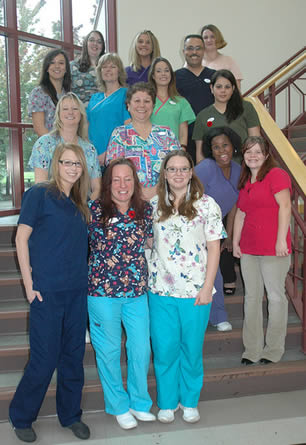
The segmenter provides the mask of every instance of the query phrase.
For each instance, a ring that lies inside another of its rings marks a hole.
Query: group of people
[[[30,310],[30,359],[10,406],[10,420],[18,438],[29,443],[37,440],[33,427],[53,373],[57,369],[57,413],[62,426],[71,429],[76,437],[87,440],[91,435],[88,426],[82,422],[81,397],[84,380],[83,361],[88,311],[91,340],[103,389],[106,413],[113,415],[124,430],[136,427],[138,421],[155,421],[147,380],[152,343],[154,369],[157,388],[158,420],[165,423],[174,421],[176,411],[181,408],[185,422],[194,423],[201,418],[197,407],[203,382],[203,345],[206,330],[209,322],[220,331],[231,331],[224,303],[224,295],[234,295],[236,286],[235,257],[240,259],[245,291],[242,365],[278,362],[284,353],[287,318],[285,279],[290,265],[290,178],[276,163],[265,140],[260,135],[260,124],[255,108],[240,95],[241,73],[233,59],[218,52],[227,44],[215,25],[205,25],[200,34],[187,35],[184,41],[185,66],[174,73],[170,61],[160,56],[159,42],[152,32],[145,30],[137,34],[131,50],[131,65],[125,70],[119,55],[105,52],[105,43],[101,32],[93,31],[85,38],[80,59],[69,63],[63,50],[53,50],[45,57],[40,85],[32,92],[29,106],[34,128],[39,137],[33,148],[29,164],[34,168],[36,185],[24,193],[16,239],[17,252]],[[123,384],[120,364],[122,324],[126,332],[127,368],[126,389]],[[269,303],[269,317],[267,331],[264,338],[261,305],[265,286]]]

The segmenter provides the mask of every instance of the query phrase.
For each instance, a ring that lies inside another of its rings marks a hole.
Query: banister
[[[276,74],[271,78],[265,82],[251,93],[248,97],[253,97],[257,96],[261,94],[267,89],[274,84],[281,78],[283,77],[290,71],[305,60],[306,58],[306,54],[304,53]]]
[[[249,97],[245,99],[252,103],[258,114],[261,125],[266,134],[268,134],[272,144],[276,147],[279,154],[289,170],[292,176],[295,177],[297,183],[302,193],[306,196],[306,167],[288,140],[279,128],[265,107],[257,97]]]
[[[280,66],[275,69],[270,73],[264,77],[261,81],[256,84],[243,94],[245,97],[249,95],[256,89],[262,85],[265,81],[269,79],[276,73],[281,69],[289,64],[293,60],[301,54],[306,51],[306,47],[303,47],[297,52],[287,60],[280,65]]]

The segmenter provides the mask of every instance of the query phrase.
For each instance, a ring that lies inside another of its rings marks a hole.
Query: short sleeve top
[[[98,88],[96,82],[96,72],[95,67],[91,66],[87,72],[83,72],[79,71],[79,62],[75,60],[70,62],[71,78],[72,82],[71,87],[71,91],[75,93],[84,104],[86,108],[92,95],[98,92]]]
[[[221,208],[222,218],[224,218],[232,208],[237,201],[239,192],[238,189],[238,185],[241,168],[235,161],[231,161],[231,170],[229,180],[225,177],[222,170],[218,165],[215,160],[207,158],[196,165],[195,172],[198,177],[204,186],[205,193],[213,198]]]
[[[262,181],[257,181],[252,184],[249,180],[246,184],[244,188],[240,190],[237,206],[241,211],[245,213],[245,217],[241,235],[240,244],[241,252],[245,254],[276,256],[275,246],[277,238],[279,206],[274,195],[282,190],[287,189],[291,192],[291,183],[289,175],[283,170],[279,168],[273,168],[267,174]],[[286,238],[289,251],[291,253],[291,248],[290,227]]]
[[[148,75],[151,65],[145,68],[141,66],[139,70],[138,71],[134,71],[131,66],[126,67],[125,69],[127,76],[127,80],[126,82],[128,86],[130,86],[138,82],[148,82]]]
[[[204,58],[201,65],[206,66],[209,68],[216,70],[226,69],[232,72],[234,76],[237,80],[242,80],[243,78],[242,74],[238,65],[235,60],[231,57],[220,53],[219,52],[216,58],[216,59],[208,63]]]
[[[153,208],[153,224],[154,242],[151,257],[148,263],[149,267],[149,289],[154,293],[164,296],[169,296],[179,298],[195,298],[205,281],[207,261],[207,242],[217,240],[227,236],[222,223],[221,212],[219,207],[212,197],[204,195],[194,203],[197,210],[197,215],[193,220],[189,221],[186,217],[176,214],[164,221],[158,222],[158,198],[154,197],[151,201]]]
[[[151,133],[146,140],[142,139],[131,124],[117,127],[113,132],[109,142],[106,158],[106,163],[108,163],[113,159],[120,157],[125,157],[130,159],[134,162],[140,182],[144,187],[152,187],[156,185],[158,181],[161,164],[166,155],[172,150],[176,150],[180,149],[179,143],[173,132],[167,127],[152,125]]]
[[[41,86],[37,86],[39,87],[34,88],[30,94],[28,104],[28,116],[32,118],[32,113],[37,112],[44,112],[44,123],[46,128],[50,131],[52,130],[53,126],[56,106],[53,102],[50,96],[46,93],[44,91]],[[59,96],[58,94],[58,100],[65,92],[63,91]]]
[[[87,108],[87,116],[89,123],[89,138],[96,148],[99,155],[105,152],[107,148],[109,140],[113,130],[117,127],[124,124],[126,120],[130,119],[130,115],[125,104],[127,88],[120,88],[109,96],[105,96],[105,92],[100,92],[92,96]],[[104,125],[100,125],[102,121]]]
[[[24,194],[18,223],[30,226],[33,230],[29,239],[30,264],[32,268],[33,289],[40,291],[61,291],[77,289],[87,289],[87,267],[88,239],[86,222],[72,200],[63,194],[48,189],[44,183],[33,186]]]
[[[29,161],[29,166],[32,168],[40,168],[44,169],[49,170],[49,177],[53,155],[54,151],[58,144],[65,142],[62,137],[58,135],[54,134],[47,134],[42,136],[35,142]],[[101,176],[101,172],[97,155],[97,153],[94,146],[87,141],[78,137],[78,145],[82,148],[84,152],[90,178],[93,179]]]
[[[151,117],[151,121],[153,124],[167,126],[174,132],[175,136],[179,139],[179,132],[180,124],[186,121],[188,125],[195,121],[195,115],[189,103],[185,98],[177,96],[175,100],[168,98],[164,103],[156,96],[156,101],[152,116]]]
[[[130,298],[139,297],[147,292],[147,265],[144,248],[147,238],[152,237],[152,209],[149,203],[146,203],[144,218],[143,222],[141,223],[135,219],[135,212],[131,207],[127,212],[123,214],[118,211],[115,215],[109,222],[105,229],[99,221],[103,211],[99,200],[89,202],[89,206],[92,216],[92,220],[88,227],[90,251],[89,260],[89,286],[88,295],[96,297],[105,297],[116,298],[121,297]]]
[[[243,143],[248,137],[248,129],[254,127],[260,126],[260,122],[256,110],[250,102],[243,100],[243,113],[234,120],[229,123],[226,118],[225,114],[220,112],[212,105],[202,110],[198,115],[196,119],[192,136],[193,140],[203,140],[211,128],[221,127],[225,126],[229,127],[237,133],[240,137]]]

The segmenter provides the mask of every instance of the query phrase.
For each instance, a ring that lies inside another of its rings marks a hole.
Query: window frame
[[[11,150],[13,170],[12,185],[12,192],[13,208],[5,210],[0,210],[0,216],[6,216],[18,214],[20,210],[22,197],[24,190],[23,142],[23,134],[26,129],[33,128],[32,123],[22,123],[21,116],[21,110],[19,62],[18,42],[21,40],[28,42],[50,46],[50,48],[58,47],[63,49],[68,53],[69,60],[73,60],[75,50],[81,50],[80,46],[74,45],[73,40],[72,5],[72,0],[60,0],[61,8],[61,21],[63,28],[63,40],[57,40],[18,30],[17,23],[17,0],[3,0],[4,8],[6,15],[6,26],[0,25],[0,35],[6,37],[7,63],[7,67],[9,74],[7,84],[8,85],[9,119],[7,122],[0,121],[0,128],[5,128],[11,130]],[[98,11],[98,17],[105,1],[106,18],[106,46],[109,51],[117,52],[116,11],[116,0],[100,0]]]

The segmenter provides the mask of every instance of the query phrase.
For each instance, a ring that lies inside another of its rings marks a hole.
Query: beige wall
[[[241,91],[245,91],[256,83],[305,45],[306,37],[305,25],[306,9],[306,0],[220,0],[216,1],[196,0],[117,0],[117,17],[118,51],[126,66],[128,62],[128,54],[131,42],[134,36],[138,31],[146,28],[152,30],[157,37],[160,43],[162,55],[170,60],[175,69],[182,67],[183,59],[181,53],[183,36],[192,33],[197,33],[203,25],[210,23],[216,24],[222,31],[228,45],[221,51],[231,56],[237,61],[244,75]]]

